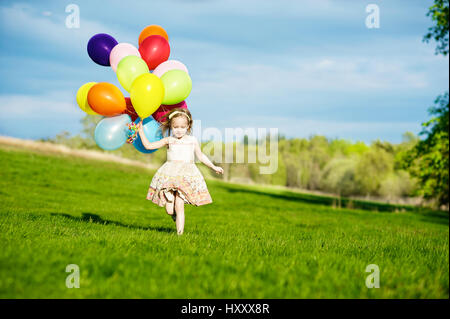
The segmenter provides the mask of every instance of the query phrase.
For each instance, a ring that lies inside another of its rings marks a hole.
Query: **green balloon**
[[[139,76],[145,73],[148,73],[149,71],[148,65],[146,63],[141,57],[129,55],[121,59],[117,67],[116,73],[119,82],[125,90],[129,92],[132,84],[135,79]]]
[[[164,97],[162,104],[169,105],[173,105],[181,102],[185,100],[189,95],[191,91],[192,87],[192,82],[190,77],[187,72],[178,69],[174,69],[168,71],[161,76],[161,80],[163,83],[165,92]]]

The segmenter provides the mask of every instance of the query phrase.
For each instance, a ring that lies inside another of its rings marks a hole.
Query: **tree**
[[[355,172],[355,179],[360,195],[377,195],[379,191],[382,182],[388,174],[393,171],[394,161],[394,156],[383,149],[375,146],[370,149],[370,150],[359,157]]]
[[[405,157],[405,168],[409,171],[411,175],[419,179],[418,193],[422,195],[426,199],[433,199],[437,201],[436,206],[444,205],[448,207],[449,201],[448,193],[449,189],[449,103],[448,91],[446,93],[437,97],[434,102],[437,106],[429,108],[428,113],[433,116],[430,120],[422,124],[423,128],[419,135],[426,135],[425,139],[420,141],[409,151]],[[430,27],[427,34],[424,37],[424,41],[428,42],[432,36],[438,44],[435,54],[442,53],[445,57],[449,51],[448,47],[449,43],[449,0],[435,0],[434,5],[430,7],[427,16],[432,16],[435,26]]]
[[[357,184],[355,180],[356,174],[355,170],[357,163],[357,156],[350,156],[348,157],[337,157],[333,159],[324,167],[323,172],[321,178],[321,189],[336,194],[340,197],[353,195],[358,193]]]
[[[91,115],[87,114],[80,120],[83,126],[82,133],[82,134],[85,139],[86,148],[93,149],[100,149],[97,145],[95,141],[95,129],[97,125],[104,117],[105,116],[97,115]]]
[[[419,179],[419,193],[426,199],[436,199],[439,206],[444,205],[448,206],[449,200],[448,192],[449,190],[449,95],[447,91],[444,95],[440,95],[435,101],[436,106],[430,108],[429,113],[436,116],[422,124],[423,128],[419,135],[427,135],[426,139],[418,142],[415,147],[408,151],[405,157],[405,165],[411,175]]]
[[[432,20],[437,24],[427,29],[429,32],[424,36],[423,41],[428,43],[432,37],[438,43],[435,54],[442,53],[445,57],[449,51],[448,47],[449,41],[449,0],[435,0],[434,5],[430,7],[427,16],[432,16]]]
[[[86,114],[80,121],[82,123],[83,127],[82,133],[83,133],[85,137],[92,139],[94,139],[94,135],[95,129],[100,120],[104,118],[103,116],[99,115],[90,115]]]

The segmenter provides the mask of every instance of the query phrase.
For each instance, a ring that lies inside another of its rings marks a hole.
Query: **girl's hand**
[[[223,174],[223,172],[224,172],[222,167],[214,166],[213,169],[217,174]]]
[[[169,144],[174,143],[175,143],[175,138],[171,136],[168,136],[168,142]]]

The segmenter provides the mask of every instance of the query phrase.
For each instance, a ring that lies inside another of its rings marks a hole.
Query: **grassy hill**
[[[184,235],[177,236],[175,224],[165,211],[145,198],[154,171],[120,164],[59,155],[47,155],[18,148],[0,147],[0,241],[0,298],[449,298],[449,229],[448,212],[434,211],[361,202],[352,204],[354,208],[333,209],[331,199],[268,188],[230,184],[214,180],[206,180],[214,203],[199,207],[185,206],[186,222]],[[80,288],[66,288],[66,267],[74,263],[80,268]],[[380,288],[366,288],[365,281],[369,273],[365,271],[368,264],[377,264],[380,271]]]

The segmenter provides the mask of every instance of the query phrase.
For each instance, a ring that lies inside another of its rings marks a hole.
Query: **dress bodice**
[[[194,149],[194,142],[191,136],[184,136],[181,141],[176,138],[170,138],[167,153],[167,161],[170,162],[174,161],[175,162],[181,162],[194,163],[195,158]]]

